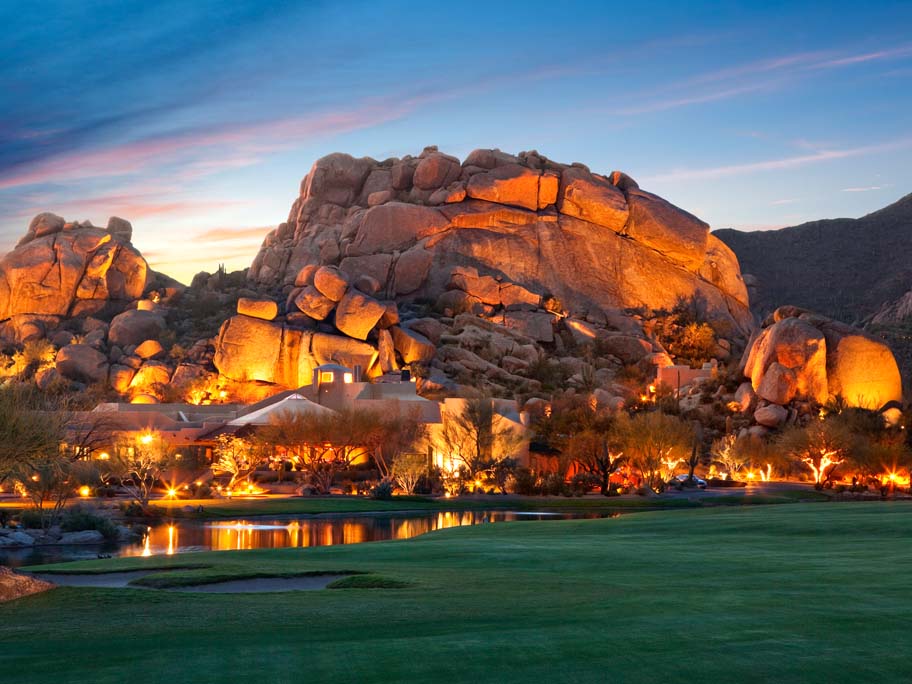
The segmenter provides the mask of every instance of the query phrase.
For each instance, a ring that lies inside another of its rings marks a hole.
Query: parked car
[[[694,486],[701,489],[706,489],[708,485],[706,481],[694,475],[692,482],[689,482],[690,478],[687,474],[680,474],[673,477],[668,483],[668,485],[679,489],[687,487],[692,487]]]

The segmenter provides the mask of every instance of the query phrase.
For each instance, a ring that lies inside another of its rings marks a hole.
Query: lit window
[[[322,371],[320,374],[320,383],[332,383],[334,380],[334,373],[330,371]]]
[[[344,373],[343,380],[345,384],[351,384],[353,381],[353,373],[349,372],[345,372],[347,373]]]

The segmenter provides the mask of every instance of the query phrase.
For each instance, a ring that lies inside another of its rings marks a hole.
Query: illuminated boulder
[[[27,233],[13,251],[0,260],[0,320],[19,314],[46,314],[66,317],[90,314],[104,310],[121,310],[141,297],[147,283],[148,267],[143,258],[130,242],[131,231],[126,230],[123,219],[112,219],[111,230],[102,229],[87,223],[65,223],[61,217],[46,213],[34,218]]]
[[[851,326],[793,307],[781,307],[770,318],[745,355],[744,372],[759,397],[775,404],[783,405],[794,399],[808,399],[820,404],[826,403],[829,399],[839,397],[850,406],[877,409],[902,398],[901,378],[897,363],[890,349],[881,341]]]
[[[164,319],[156,313],[144,310],[133,309],[124,312],[113,318],[108,333],[109,343],[123,347],[139,345],[145,341],[157,339],[165,329]]]
[[[286,221],[267,236],[247,275],[253,285],[286,292],[310,283],[300,276],[304,267],[338,267],[354,279],[365,273],[378,280],[380,297],[396,297],[400,303],[421,300],[437,302],[441,311],[472,310],[485,315],[511,309],[536,310],[547,296],[560,304],[561,313],[581,319],[605,320],[613,316],[630,320],[629,309],[670,310],[682,300],[699,300],[708,321],[717,321],[730,339],[745,341],[753,325],[746,290],[734,253],[709,235],[707,223],[645,191],[624,173],[597,174],[580,164],[559,164],[533,151],[510,155],[497,150],[474,150],[462,164],[430,147],[418,157],[374,161],[335,154],[317,161],[305,181]],[[486,288],[491,296],[478,297],[478,286],[492,283],[513,293],[495,298],[497,287]],[[383,185],[384,203],[373,206],[367,200]],[[461,293],[455,275],[471,290]]]
[[[59,350],[56,357],[56,367],[60,375],[68,379],[89,384],[99,382],[103,382],[107,379],[108,371],[108,362],[106,357],[97,350],[86,344],[71,344]]]
[[[559,208],[560,212],[598,225],[607,227],[616,232],[621,233],[627,224],[629,213],[628,204],[623,192],[610,183],[606,178],[595,176],[586,169],[574,166],[564,170],[561,177]]]
[[[215,343],[214,365],[222,376],[238,382],[256,381],[292,388],[310,384],[314,368],[325,363],[335,363],[349,367],[360,366],[367,377],[378,373],[378,350],[371,344],[343,336],[291,328],[280,322],[269,322],[239,314],[224,322]]]
[[[365,340],[370,332],[377,324],[386,311],[386,306],[375,299],[363,294],[352,288],[345,295],[337,306],[335,316],[335,325],[340,331],[349,336],[361,340]]]
[[[556,201],[557,175],[550,173],[540,202],[540,185],[542,181],[542,172],[516,164],[511,164],[498,167],[490,171],[473,175],[466,186],[466,194],[470,197],[502,204],[517,206],[532,210],[543,208]]]
[[[275,301],[263,298],[256,298],[240,297],[237,303],[237,311],[238,313],[268,321],[274,320],[278,313],[278,307]]]
[[[820,403],[826,403],[829,395],[827,371],[827,347],[824,333],[806,321],[796,318],[786,318],[764,329],[759,335],[749,350],[744,371],[745,376],[750,378],[753,389],[759,396],[775,403],[786,403],[796,396],[808,398]],[[767,381],[766,376],[771,372],[771,378]],[[792,371],[791,375],[783,371]],[[764,394],[759,392],[762,386]]]

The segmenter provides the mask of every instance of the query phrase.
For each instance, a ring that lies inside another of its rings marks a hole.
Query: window
[[[345,384],[351,384],[353,381],[353,373],[349,372],[345,372],[347,373],[344,373],[343,380]]]
[[[321,371],[320,376],[320,383],[332,383],[334,380],[334,373],[330,371]]]

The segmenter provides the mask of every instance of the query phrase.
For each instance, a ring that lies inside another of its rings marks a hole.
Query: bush
[[[541,490],[541,494],[554,496],[564,494],[566,489],[564,479],[563,477],[555,473],[550,473],[542,477],[540,486]]]
[[[19,516],[19,522],[21,526],[27,529],[41,529],[43,526],[43,516],[41,512],[37,510],[24,510]]]
[[[600,482],[598,477],[590,473],[577,473],[571,480],[569,486],[571,493],[575,496],[581,496],[587,493],[593,489],[600,486]]]
[[[121,503],[121,511],[125,517],[146,517],[146,512],[141,505],[136,502]]]
[[[532,496],[540,493],[539,485],[537,476],[528,468],[521,467],[514,470],[512,476],[508,482],[507,488],[509,493],[513,493],[525,496]]]
[[[371,490],[370,495],[372,499],[383,500],[391,500],[393,493],[393,483],[389,480],[382,480],[375,485]]]
[[[60,527],[63,532],[74,532],[90,530],[95,530],[99,532],[108,540],[115,540],[118,535],[117,528],[109,518],[99,515],[89,508],[81,506],[74,506],[65,510],[61,518]]]

